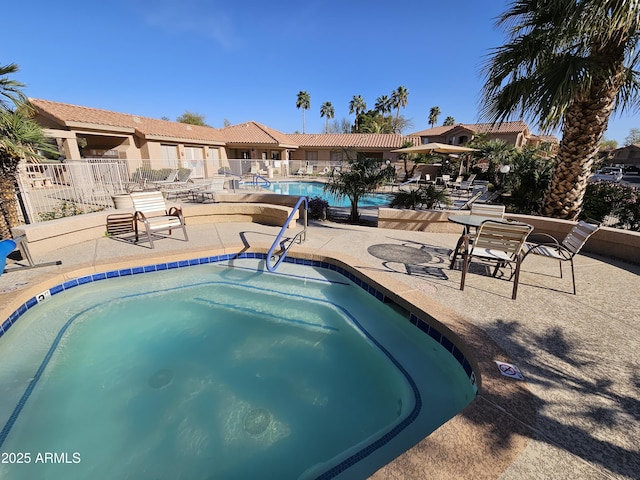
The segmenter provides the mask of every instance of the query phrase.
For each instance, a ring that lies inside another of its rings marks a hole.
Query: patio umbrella
[[[425,144],[409,147],[393,150],[390,152],[397,153],[429,153],[452,154],[470,152],[476,151],[476,149],[467,147],[446,144],[438,143],[428,143]]]

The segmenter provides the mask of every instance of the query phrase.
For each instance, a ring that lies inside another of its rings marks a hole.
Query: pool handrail
[[[260,181],[264,182],[264,186],[268,188],[271,184],[271,182],[266,178],[258,174],[253,174],[252,184],[253,183],[257,187]]]
[[[299,198],[277,236],[267,254],[266,263],[267,270],[272,273],[276,271],[279,266],[285,258],[291,246],[299,239],[299,243],[306,241],[308,202],[308,198],[304,196]],[[299,232],[291,239],[289,241],[288,245],[286,245],[287,240],[280,241],[283,235],[302,203],[304,203],[303,218],[303,230]],[[274,251],[279,244],[282,252],[274,265],[271,264],[271,260],[275,258]]]

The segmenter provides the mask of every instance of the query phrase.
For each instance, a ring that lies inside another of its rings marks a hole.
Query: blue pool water
[[[0,339],[0,387],[4,393],[0,409],[0,452],[29,453],[29,463],[0,463],[0,479],[61,478],[122,478],[359,478],[368,476],[460,411],[477,393],[468,371],[446,343],[416,328],[399,312],[334,269],[285,263],[276,274],[263,273],[263,259],[247,258],[173,269],[171,264],[114,272],[70,282],[44,295],[42,302],[19,317]],[[36,462],[42,453],[56,454],[57,462]],[[141,276],[133,273],[161,269]]]
[[[350,207],[350,203],[347,197],[340,198],[327,192],[324,192],[324,183],[318,182],[312,182],[297,181],[293,182],[273,182],[267,188],[275,193],[298,196],[306,196],[309,198],[320,197],[328,201],[330,206],[341,207]],[[391,201],[391,196],[387,194],[370,194],[362,197],[357,204],[361,207],[375,207],[388,206]]]

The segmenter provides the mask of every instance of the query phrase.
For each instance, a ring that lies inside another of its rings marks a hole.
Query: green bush
[[[308,210],[309,218],[315,220],[322,220],[326,219],[326,215],[329,204],[326,200],[318,196],[308,199]]]
[[[602,222],[608,217],[615,221],[610,226],[637,231],[640,231],[640,189],[627,185],[622,185],[610,182],[594,182],[588,184],[585,194],[583,205],[582,218],[590,218]]]
[[[445,204],[450,204],[449,196],[446,191],[437,188],[431,184],[426,185],[421,185],[418,189],[407,190],[401,189],[395,194],[389,206],[410,209],[424,208],[431,209],[438,203]]]

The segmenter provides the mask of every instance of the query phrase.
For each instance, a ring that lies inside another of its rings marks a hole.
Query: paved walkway
[[[323,222],[310,225],[306,244],[293,246],[292,252],[350,258],[350,262],[367,275],[395,285],[394,291],[443,320],[468,343],[481,368],[482,384],[478,398],[459,415],[373,476],[377,479],[467,478],[536,479],[583,479],[638,478],[640,470],[640,329],[638,321],[638,293],[640,285],[640,267],[585,255],[576,257],[577,296],[572,295],[569,268],[561,280],[556,262],[529,257],[523,266],[517,300],[511,301],[511,284],[504,280],[489,278],[478,272],[468,274],[465,292],[459,291],[460,271],[448,269],[448,252],[455,244],[457,235],[379,229]],[[189,226],[189,243],[173,239],[157,240],[155,250],[105,238],[64,248],[38,261],[62,259],[64,265],[4,274],[0,278],[0,310],[47,279],[57,278],[60,273],[131,259],[143,264],[157,256],[179,255],[189,259],[198,252],[224,249],[231,251],[269,247],[279,228],[246,223]],[[511,362],[521,368],[526,381],[515,381],[499,375],[495,360]]]

